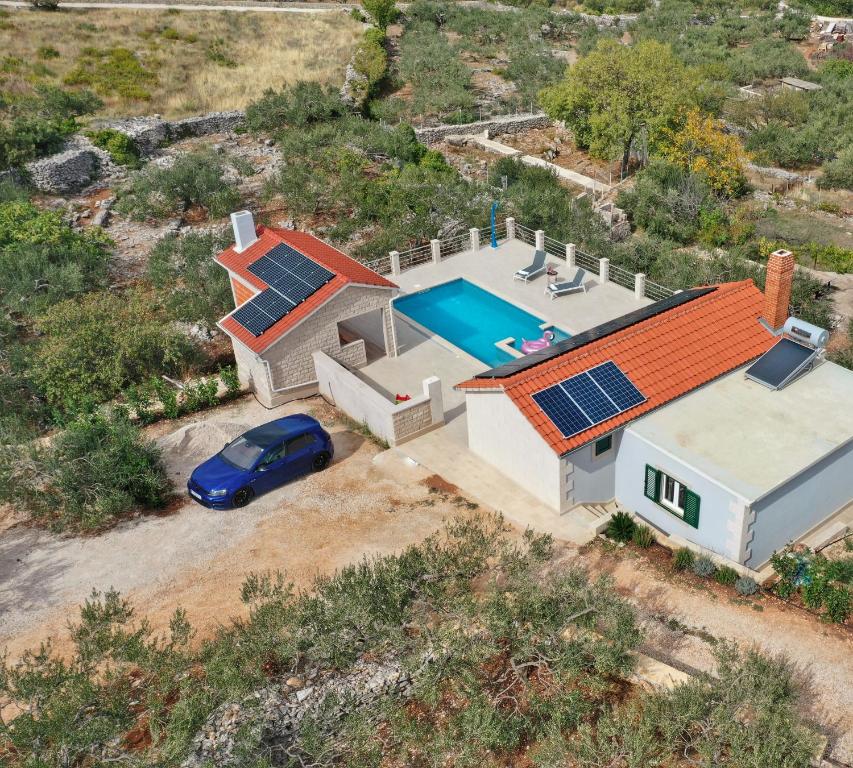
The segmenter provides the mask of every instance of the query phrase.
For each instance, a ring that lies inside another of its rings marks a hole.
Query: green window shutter
[[[660,471],[646,464],[644,495],[653,501],[658,502],[660,498],[660,479],[661,475]]]
[[[693,527],[698,529],[700,506],[700,497],[695,493],[686,489],[684,504],[684,521]]]

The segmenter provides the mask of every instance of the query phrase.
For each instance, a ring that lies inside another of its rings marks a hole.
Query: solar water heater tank
[[[828,342],[829,336],[828,331],[813,324],[794,317],[789,317],[786,321],[783,328],[783,332],[792,338],[810,345],[815,348],[820,349],[824,348]]]

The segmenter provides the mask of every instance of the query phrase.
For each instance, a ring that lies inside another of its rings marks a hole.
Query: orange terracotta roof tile
[[[261,226],[257,227],[258,240],[239,254],[232,245],[215,257],[215,261],[260,293],[268,287],[266,283],[249,271],[248,267],[282,242],[291,246],[306,256],[335,273],[335,277],[260,335],[255,337],[229,314],[219,322],[219,327],[256,353],[263,352],[348,284],[395,288],[395,284],[337,249],[308,233]]]
[[[556,453],[565,454],[757,358],[771,347],[776,340],[759,321],[763,306],[763,295],[750,280],[720,285],[704,295],[502,379],[475,378],[456,385],[463,390],[503,390]],[[533,394],[606,361],[617,364],[645,396],[645,402],[566,439],[532,399]]]

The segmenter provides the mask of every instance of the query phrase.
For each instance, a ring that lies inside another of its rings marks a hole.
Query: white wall
[[[685,539],[736,562],[743,563],[746,556],[744,539],[745,517],[749,515],[747,501],[639,437],[628,427],[623,433],[615,468],[615,496],[617,501],[631,511],[635,512],[666,533]],[[694,528],[644,495],[646,464],[666,472],[700,496],[699,527]]]
[[[566,456],[564,462],[567,479],[567,489],[571,494],[571,501],[576,504],[586,502],[604,502],[612,500],[615,496],[616,461],[622,440],[622,429],[612,434],[612,448],[600,456],[596,457],[593,443],[576,450]]]
[[[751,556],[746,564],[753,568],[760,568],[774,552],[781,549],[820,523],[853,499],[853,442],[850,442],[766,496],[751,504],[755,517],[752,527]]]
[[[403,403],[395,404],[328,355],[317,350],[313,355],[319,393],[358,423],[366,424],[372,433],[392,445],[397,445],[431,429],[444,422],[441,383],[437,376],[423,380],[423,393]]]
[[[467,391],[466,402],[469,448],[476,454],[500,470],[506,476],[557,512],[565,508],[565,501],[561,496],[561,467],[559,458],[516,407],[504,392]]]

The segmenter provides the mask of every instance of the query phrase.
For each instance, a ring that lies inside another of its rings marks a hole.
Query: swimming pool
[[[540,327],[545,321],[461,278],[394,300],[395,309],[489,366],[496,366],[514,359],[510,354],[496,347],[495,342],[514,336],[518,347],[523,339],[539,339],[543,333]],[[557,342],[570,336],[557,328],[552,328]]]

